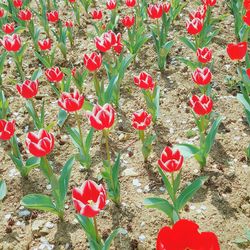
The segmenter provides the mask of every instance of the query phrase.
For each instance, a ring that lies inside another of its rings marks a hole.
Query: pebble
[[[55,226],[54,225],[53,223],[49,221],[50,222],[46,222],[45,227],[49,229],[51,229]]]
[[[134,179],[133,182],[132,182],[134,186],[139,187],[141,186],[141,184],[139,180],[138,179]]]
[[[139,175],[138,171],[137,173],[136,170],[133,168],[129,168],[125,169],[122,173],[122,176],[134,177]]]
[[[141,234],[139,237],[139,239],[141,242],[145,241],[146,238],[145,235]]]
[[[9,177],[13,177],[19,175],[19,172],[14,168],[12,168],[9,172]]]
[[[203,211],[200,209],[196,209],[197,214],[198,213],[201,213]]]
[[[51,185],[49,183],[47,186],[46,184],[46,189],[49,190],[51,190]]]
[[[145,226],[145,222],[141,222],[140,226],[143,227]]]
[[[120,134],[118,138],[120,142],[121,141],[125,138],[125,137],[126,136],[122,133],[123,134]]]
[[[162,192],[165,192],[167,190],[163,187],[161,187],[158,189]]]
[[[41,240],[41,244],[38,249],[41,250],[53,250],[54,249],[54,245],[49,243],[47,239],[45,237],[41,237],[40,242]]]
[[[142,193],[144,191],[140,188],[138,189],[137,190],[138,193]]]
[[[32,224],[31,228],[33,233],[35,234],[39,233],[39,231],[44,227],[42,226],[46,223],[45,222],[44,220],[35,220]]]
[[[201,205],[200,208],[202,210],[207,210],[207,207],[205,205]]]
[[[11,214],[7,214],[4,216],[6,221],[10,219],[11,218]]]
[[[16,224],[16,226],[20,227],[25,228],[25,223],[23,222],[17,221]]]
[[[193,210],[197,209],[196,208],[196,206],[194,205],[190,205],[190,209]]]
[[[149,184],[148,186],[147,184],[144,188],[144,192],[149,192],[150,190]]]
[[[32,213],[28,210],[26,209],[22,209],[18,211],[18,216],[21,217],[26,217],[30,215]]]

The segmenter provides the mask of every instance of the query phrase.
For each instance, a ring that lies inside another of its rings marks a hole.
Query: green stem
[[[16,53],[17,52],[13,52],[13,54],[15,62],[17,69],[18,72],[20,76],[22,81],[26,80],[25,79],[25,77],[22,67],[22,62],[18,60],[20,59],[18,57]]]
[[[109,137],[108,139],[109,131],[108,129],[104,129],[103,132],[103,134],[105,138],[106,153],[107,155],[107,161],[110,162],[111,156],[110,157],[109,142],[108,141]]]
[[[138,133],[139,133],[139,137],[142,142],[143,143],[145,139],[145,134],[144,130],[139,130]]]
[[[101,239],[98,232],[98,229],[96,217],[93,217],[94,225],[96,236],[96,241],[99,242],[101,241]]]
[[[82,146],[84,145],[83,140],[83,136],[81,128],[81,123],[79,115],[77,111],[75,113],[75,117],[76,119],[79,132]]]
[[[97,97],[99,98],[97,99],[101,99],[101,93],[100,86],[97,75],[97,73],[95,70],[94,74],[93,78],[94,76],[94,85]]]
[[[42,129],[44,127],[39,118],[37,111],[36,111],[34,102],[32,98],[31,98],[27,100],[28,103],[29,101],[32,107],[35,118],[35,122],[34,120],[35,125],[37,128],[38,129]]]
[[[175,205],[176,197],[176,193],[174,189],[175,184],[174,186],[175,182],[174,173],[171,173],[171,176],[172,186],[174,198],[173,196],[174,201],[173,199],[174,207]]]

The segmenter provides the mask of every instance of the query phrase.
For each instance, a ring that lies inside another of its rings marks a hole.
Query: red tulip
[[[89,120],[90,125],[97,130],[101,130],[110,128],[114,123],[115,115],[115,111],[111,105],[110,104],[106,104],[103,106],[96,104],[94,107],[92,112],[87,111],[87,116]]]
[[[67,0],[71,3],[77,2],[76,1],[76,0]]]
[[[70,28],[72,28],[74,26],[73,21],[69,20],[68,19],[65,23],[65,27]]]
[[[22,0],[13,0],[13,5],[17,8],[23,7],[22,6],[23,4]]]
[[[238,43],[235,44],[233,43],[228,44],[227,47],[227,52],[229,56],[231,59],[232,60],[241,60],[245,57],[247,50],[247,42],[242,42]]]
[[[155,83],[154,83],[151,75],[143,71],[143,72],[140,73],[139,76],[134,76],[134,83],[139,87],[142,89],[149,90],[147,89],[153,90],[155,85]]]
[[[126,2],[125,2],[127,7],[130,7],[131,8],[135,6],[136,4],[136,0],[126,0]]]
[[[247,11],[250,10],[250,0],[244,0],[244,4],[243,2],[244,6],[244,7]]]
[[[206,15],[207,7],[206,5],[201,5],[203,6],[199,6],[198,9],[189,13],[190,20],[194,20],[192,19],[197,18],[201,20],[205,20],[204,19]]]
[[[193,72],[192,77],[193,80],[196,84],[201,85],[206,85],[210,83],[212,79],[212,74],[209,68],[205,67],[206,68],[198,68]]]
[[[248,10],[245,15],[244,17],[243,15],[243,20],[249,27],[250,25],[250,10]]]
[[[211,7],[215,5],[216,4],[216,0],[202,0],[203,4],[207,5]]]
[[[20,36],[16,34],[12,34],[12,35],[9,36],[9,35],[4,36],[2,40],[0,40],[0,43],[4,46],[7,51],[11,51],[16,52],[21,48],[21,41]]]
[[[178,221],[171,227],[166,226],[161,229],[158,234],[156,246],[156,250],[183,250],[187,249],[198,250],[220,250],[220,248],[217,237],[213,232],[208,232],[198,233],[199,226],[194,222],[186,219],[182,219]]]
[[[247,74],[249,79],[250,79],[250,69],[249,67],[246,71]]]
[[[133,127],[137,130],[144,130],[151,124],[152,118],[151,114],[149,114],[145,111],[141,110],[138,111],[133,113],[132,124]]]
[[[194,20],[187,20],[186,23],[186,28],[188,33],[192,35],[196,35],[196,34],[200,33],[203,27],[203,23],[201,19],[197,18],[192,19]]]
[[[0,17],[1,19],[4,15],[4,9],[0,8]]]
[[[38,80],[33,81],[29,80],[25,80],[23,84],[17,85],[16,86],[17,91],[18,91],[21,96],[27,99],[31,98],[37,95],[38,91]]]
[[[68,112],[73,112],[77,111],[81,109],[84,103],[84,97],[85,96],[81,95],[77,90],[72,93],[63,92],[61,95],[61,97],[58,101],[58,105],[64,110]]]
[[[166,14],[167,13],[170,11],[171,5],[171,4],[167,2],[163,4],[163,10]]]
[[[202,116],[209,114],[212,110],[213,106],[213,102],[211,98],[205,95],[203,95],[200,97],[199,97],[195,95],[190,99],[190,105],[195,113]]]
[[[77,69],[75,66],[71,71],[71,75],[75,78],[76,77]]]
[[[46,38],[48,39],[40,40],[38,42],[39,47],[42,51],[49,50],[50,50],[52,45],[51,39],[50,38]]]
[[[95,52],[94,52],[90,54],[90,56],[86,54],[84,56],[84,64],[86,68],[90,71],[95,71],[99,69],[101,67],[102,63],[102,58],[101,54],[99,54]]]
[[[108,37],[108,33],[104,33],[104,34],[101,35],[103,36],[97,37],[94,39],[96,48],[100,51],[102,52],[106,52],[111,49],[112,45],[111,37]]]
[[[14,136],[15,130],[15,120],[9,121],[4,120],[0,120],[0,139],[3,140],[9,140]]]
[[[158,163],[161,169],[167,172],[171,173],[177,171],[179,171],[183,165],[184,157],[181,155],[179,150],[174,151],[169,147],[165,147],[164,151],[163,151],[159,160],[158,159]]]
[[[4,33],[9,34],[13,33],[15,29],[15,23],[14,22],[12,23],[7,23],[2,26],[2,29]]]
[[[116,0],[106,0],[106,5],[107,9],[112,10],[116,8]]]
[[[205,47],[206,48],[198,48],[197,52],[196,53],[198,61],[204,64],[205,64],[211,61],[212,59],[212,50],[209,49]]]
[[[150,18],[155,19],[161,18],[163,14],[163,5],[160,3],[156,3],[158,4],[150,4],[147,9],[148,14]]]
[[[119,54],[120,54],[123,48],[123,46],[121,42],[121,34],[119,33],[114,37],[116,38],[115,42],[112,46],[115,52]]]
[[[24,10],[20,10],[18,16],[19,19],[25,21],[30,21],[32,17],[32,14],[30,10],[28,9]]]
[[[103,15],[101,10],[96,10],[96,9],[92,11],[91,16],[92,14],[92,19],[97,20],[101,20],[103,16]]]
[[[123,25],[124,26],[128,28],[130,28],[134,25],[135,21],[135,20],[134,16],[129,17],[131,16],[125,16],[121,21]]]
[[[47,69],[45,72],[46,78],[47,76],[48,81],[53,82],[58,82],[62,81],[62,80],[64,76],[63,72],[61,71],[60,70],[58,67],[52,67],[54,68]]]
[[[106,203],[106,199],[107,197],[105,189],[103,185],[97,185],[94,181],[90,180],[86,180],[80,188],[73,188],[72,195],[74,205],[77,212],[78,213],[82,215],[90,218],[94,217],[99,214],[100,211],[105,207]]]
[[[59,16],[58,11],[53,11],[46,13],[48,21],[52,23],[54,23],[59,21]]]
[[[48,133],[46,130],[42,129],[37,133],[33,132],[29,132],[26,139],[26,142],[25,142],[28,149],[31,154],[36,157],[43,157],[50,153],[53,150],[54,146],[54,137],[52,133]]]

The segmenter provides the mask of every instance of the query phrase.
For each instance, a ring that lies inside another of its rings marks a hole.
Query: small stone
[[[194,205],[190,205],[190,209],[193,210],[197,209],[196,208],[196,206]]]
[[[141,185],[140,181],[138,179],[134,179],[133,181],[133,185],[137,187],[140,187]]]
[[[145,222],[141,222],[140,226],[143,227],[145,226]]]
[[[145,241],[146,238],[145,235],[141,234],[139,237],[139,239],[141,242]]]
[[[138,189],[137,190],[138,193],[142,193],[144,191],[140,188]]]
[[[50,222],[46,222],[45,227],[49,229],[51,229],[55,226],[54,225],[53,223],[49,221]]]
[[[118,138],[120,142],[121,141],[124,140],[125,136],[123,133],[121,134],[120,134]]]
[[[207,210],[207,207],[205,205],[201,205],[200,208],[202,210]]]
[[[46,189],[49,190],[51,190],[51,185],[49,183],[47,186],[46,184]]]
[[[137,173],[136,170],[133,168],[129,168],[125,169],[122,173],[122,176],[134,177],[139,175],[138,171]]]
[[[165,192],[167,190],[163,187],[161,187],[158,189],[162,192]]]
[[[40,230],[42,229],[44,224],[45,224],[45,221],[43,220],[36,220],[32,223],[31,230],[32,228],[32,233],[35,234],[37,234],[38,235]]]
[[[19,209],[18,216],[21,217],[25,217],[30,216],[31,212],[29,210],[25,209],[21,209],[20,211]]]
[[[148,186],[147,184],[144,188],[144,192],[149,192],[150,190],[149,184]]]
[[[201,213],[203,211],[200,209],[196,209],[197,214],[198,213]]]

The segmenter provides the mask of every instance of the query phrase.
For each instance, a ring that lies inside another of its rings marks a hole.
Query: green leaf
[[[173,189],[170,182],[169,181],[167,177],[163,172],[160,167],[159,169],[158,167],[158,171],[159,171],[161,175],[166,188],[169,195],[172,201],[174,202],[175,198],[174,200],[174,194]]]
[[[176,201],[176,208],[179,212],[186,204],[194,195],[201,187],[208,178],[209,177],[198,177],[194,182],[189,185],[183,190],[179,196]]]
[[[196,52],[196,47],[194,43],[192,41],[185,37],[181,37],[180,39],[184,44],[195,52]]]
[[[85,142],[85,146],[87,151],[89,152],[91,145],[94,133],[94,128],[91,128],[89,131],[88,135]]]
[[[65,201],[65,200],[67,193],[68,189],[68,185],[72,169],[74,162],[74,157],[71,157],[66,163],[63,168],[60,176],[59,181],[60,197],[61,201]]]
[[[207,155],[210,151],[214,143],[215,137],[218,130],[220,124],[222,120],[222,117],[219,116],[214,122],[207,136],[206,135],[205,144],[205,152]]]
[[[4,180],[0,180],[0,201],[3,200],[7,193],[7,188],[6,184]]]
[[[58,115],[58,119],[57,123],[59,127],[63,127],[64,124],[68,117],[68,114],[65,110],[61,109],[60,110]]]
[[[181,57],[177,57],[178,60],[185,64],[193,70],[194,70],[198,67],[198,63],[194,62],[191,61],[185,58]]]
[[[119,229],[115,229],[109,236],[105,242],[103,247],[102,250],[109,250],[112,242],[115,237],[119,234],[127,234],[127,231],[126,230],[122,228],[117,228]]]
[[[43,74],[42,70],[40,69],[42,68],[38,68],[37,71],[36,69],[32,75],[31,80],[34,81],[40,78]]]
[[[40,164],[40,158],[32,157],[30,157],[26,162],[25,167],[28,174],[33,168],[34,168],[38,167]]]
[[[174,145],[174,150],[178,149],[182,155],[183,155],[185,159],[187,159],[198,153],[200,150],[201,149],[191,144],[183,143],[184,144],[180,144]]]
[[[144,201],[144,206],[146,206],[148,208],[155,208],[165,213],[169,218],[173,219],[173,216],[174,208],[166,199],[158,198],[146,198]]]
[[[33,209],[50,212],[55,214],[59,214],[58,213],[54,204],[49,196],[40,194],[31,194],[24,196],[21,201],[21,205],[24,206],[29,209]]]

